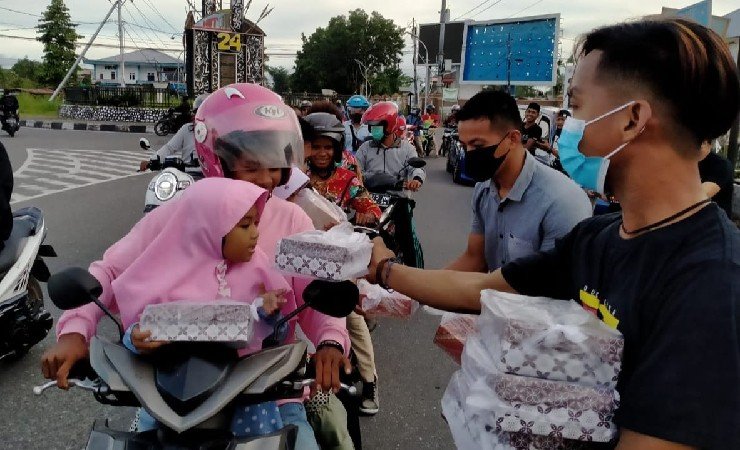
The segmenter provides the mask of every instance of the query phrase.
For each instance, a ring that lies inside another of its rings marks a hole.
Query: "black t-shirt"
[[[528,139],[541,140],[543,132],[541,127],[539,125],[535,124],[525,129],[525,123],[523,122],[520,128],[522,135],[522,143],[525,145]]]
[[[715,202],[726,212],[728,217],[731,217],[732,200],[733,192],[733,170],[730,161],[711,151],[706,158],[699,162],[699,171],[702,182],[711,182],[717,184],[721,190],[711,199]]]
[[[517,260],[503,267],[503,276],[514,289],[526,295],[578,300],[588,311],[597,312],[602,321],[624,333],[625,343],[622,370],[617,388],[621,397],[621,405],[615,417],[619,427],[666,440],[706,449],[740,449],[740,231],[715,204],[711,204],[684,220],[629,240],[619,237],[621,217],[617,214],[594,217],[581,222],[550,251]]]

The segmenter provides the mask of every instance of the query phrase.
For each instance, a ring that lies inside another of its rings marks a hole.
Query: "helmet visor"
[[[215,152],[229,171],[233,171],[246,168],[265,168],[269,169],[284,168],[289,168],[302,165],[304,158],[303,139],[296,133],[288,131],[243,131],[237,130],[217,138],[215,142]]]

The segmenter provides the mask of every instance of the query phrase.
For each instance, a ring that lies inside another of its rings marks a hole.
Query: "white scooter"
[[[37,208],[23,208],[13,213],[13,229],[0,254],[0,273],[2,277],[0,284],[0,361],[18,359],[27,353],[30,348],[45,338],[52,325],[52,317],[44,308],[43,292],[39,282],[47,282],[50,276],[49,270],[41,257],[57,257],[56,253],[51,246],[43,244],[47,232],[42,211]]]
[[[174,156],[168,156],[162,162],[157,155],[156,159],[151,159],[146,169],[154,171],[161,171],[149,184],[147,192],[146,191],[144,214],[149,212],[166,202],[171,200],[177,196],[185,189],[190,186],[198,179],[202,178],[202,174],[198,165],[197,160],[191,164],[186,164],[180,157]],[[150,150],[151,146],[147,138],[141,138],[139,142],[142,149],[146,150]]]

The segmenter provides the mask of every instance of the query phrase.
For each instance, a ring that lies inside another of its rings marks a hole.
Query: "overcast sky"
[[[440,0],[419,0],[401,2],[394,0],[254,0],[247,16],[254,20],[269,1],[275,8],[273,13],[260,24],[267,34],[266,44],[268,53],[279,54],[271,57],[270,63],[292,69],[294,58],[284,54],[293,54],[300,49],[300,33],[310,34],[318,27],[325,26],[330,18],[357,8],[372,9],[391,19],[400,26],[406,27],[414,17],[420,23],[439,22]],[[447,6],[451,11],[452,20],[459,17],[481,21],[486,20],[555,13],[560,13],[564,52],[568,53],[576,36],[594,27],[644,15],[659,13],[662,6],[678,8],[692,4],[699,0],[449,0]],[[144,48],[149,47],[175,48],[181,46],[179,37],[171,39],[173,34],[179,34],[184,22],[187,0],[128,0],[122,18],[131,23],[124,35],[128,46]],[[51,0],[0,0],[0,35],[35,37],[33,26]],[[77,30],[88,38],[95,29],[110,7],[110,3],[102,0],[65,0],[74,21],[84,22]],[[37,42],[0,37],[0,66],[9,67],[17,59],[26,56],[32,59],[41,59],[42,45]],[[713,15],[724,15],[740,7],[738,0],[713,0]],[[117,26],[113,22],[103,28],[97,43],[117,44]],[[105,57],[118,53],[114,48],[91,48],[87,57]],[[411,72],[410,51],[404,55],[404,70]],[[10,8],[24,13],[12,12],[2,8]],[[477,10],[466,12],[482,4]],[[409,39],[407,50],[412,47]],[[157,33],[149,29],[162,30]]]

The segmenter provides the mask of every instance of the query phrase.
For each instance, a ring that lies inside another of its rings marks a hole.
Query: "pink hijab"
[[[115,265],[115,261],[131,261],[112,282],[112,291],[125,327],[137,322],[146,305],[177,301],[206,302],[220,299],[217,267],[224,262],[222,251],[222,239],[254,205],[262,215],[268,195],[265,190],[246,182],[222,178],[208,178],[199,181],[184,191],[180,198],[155,210],[139,222],[130,233],[111,247],[104,255],[104,259]],[[226,273],[226,281],[230,290],[230,300],[251,303],[259,294],[259,288],[263,283],[267,290],[285,289],[290,291],[290,286],[280,274],[272,269],[269,259],[258,246],[251,261],[239,264],[229,263]],[[295,309],[295,301],[291,292],[283,311]]]

